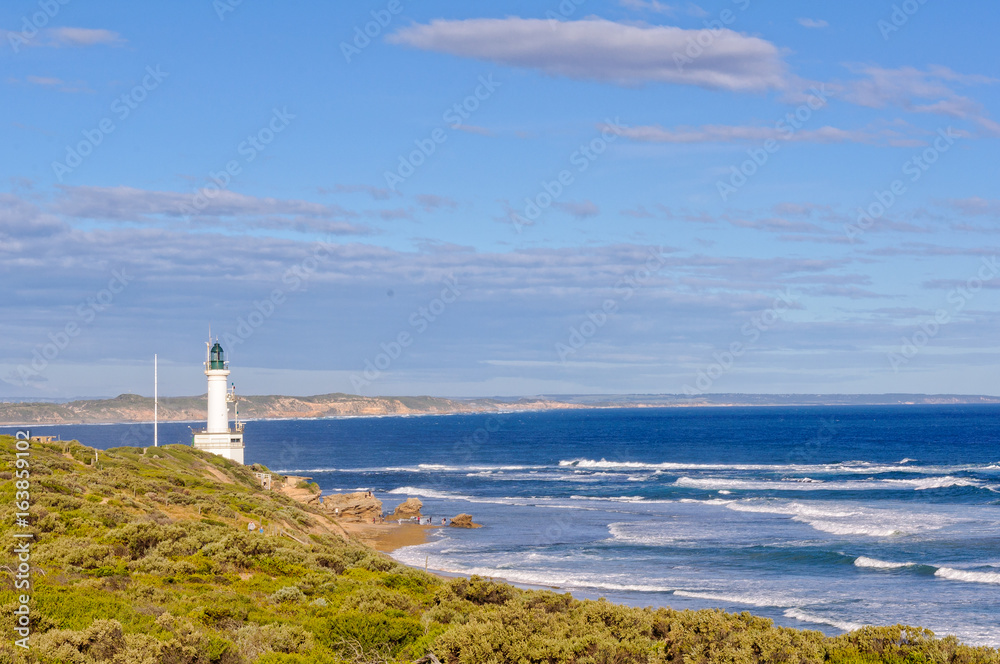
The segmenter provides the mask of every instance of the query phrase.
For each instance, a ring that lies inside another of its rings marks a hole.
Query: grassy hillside
[[[954,638],[935,639],[931,633],[910,627],[867,628],[833,639],[816,632],[774,627],[770,620],[742,614],[624,608],[602,601],[580,601],[548,591],[525,591],[480,578],[445,580],[402,566],[347,537],[322,511],[259,489],[250,469],[184,446],[114,449],[99,453],[76,442],[33,446],[28,457],[29,528],[15,525],[18,470],[14,439],[0,436],[1,535],[6,543],[3,589],[0,593],[0,662],[249,663],[411,662],[433,653],[443,663],[531,662],[546,663],[721,662],[739,664],[766,662],[851,664],[1000,663],[998,651],[961,646]],[[30,555],[32,635],[28,652],[13,645],[19,592],[14,589],[17,556],[13,551],[16,532],[35,533]],[[247,533],[248,520],[263,524],[267,533]]]

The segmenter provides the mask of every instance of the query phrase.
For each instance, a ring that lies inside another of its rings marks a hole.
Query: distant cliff
[[[576,404],[568,404],[545,399],[528,398],[509,401],[490,399],[459,400],[431,397],[370,397],[338,393],[305,397],[273,396],[240,396],[239,413],[242,419],[309,418],[341,416],[368,416],[466,413],[587,407]],[[51,403],[0,403],[0,425],[25,425],[83,423],[124,423],[153,421],[153,399],[127,393],[112,399],[75,401],[61,404]],[[159,401],[159,417],[161,421],[198,421],[206,419],[206,397],[163,397]]]
[[[692,396],[671,394],[619,395],[547,395],[514,399],[451,399],[425,396],[411,397],[372,397],[336,393],[307,397],[277,396],[240,396],[239,413],[242,419],[309,418],[325,417],[442,414],[564,409],[757,406],[763,407],[923,405],[1000,404],[1000,397],[980,395],[868,394],[709,394]],[[38,425],[45,424],[150,422],[153,418],[153,399],[127,394],[111,399],[78,400],[66,403],[36,402],[0,403],[0,425]],[[160,398],[159,411],[161,421],[204,421],[206,417],[206,396]]]

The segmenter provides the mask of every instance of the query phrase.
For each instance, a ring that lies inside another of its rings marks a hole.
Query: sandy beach
[[[357,522],[341,522],[340,525],[354,538],[372,547],[381,552],[390,553],[400,548],[422,544],[428,540],[429,532],[444,526],[419,525],[411,523],[386,523],[372,524]]]

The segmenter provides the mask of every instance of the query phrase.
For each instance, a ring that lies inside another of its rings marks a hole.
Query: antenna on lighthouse
[[[158,358],[156,354],[154,354],[154,447],[158,447]]]

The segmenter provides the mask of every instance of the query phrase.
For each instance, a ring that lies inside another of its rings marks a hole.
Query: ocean
[[[428,543],[395,551],[394,556],[406,564],[462,574],[476,574],[634,605],[696,609],[714,607],[768,616],[778,624],[835,634],[861,626],[905,623],[956,636],[970,645],[1000,645],[1000,406],[892,406],[856,407],[657,408],[247,422],[246,459],[285,473],[311,476],[325,492],[372,490],[389,511],[409,496],[419,497],[435,521],[467,511],[484,529],[435,529]],[[58,434],[99,448],[152,444],[152,425],[32,426],[32,434]],[[161,424],[160,442],[191,442],[187,424]]]

